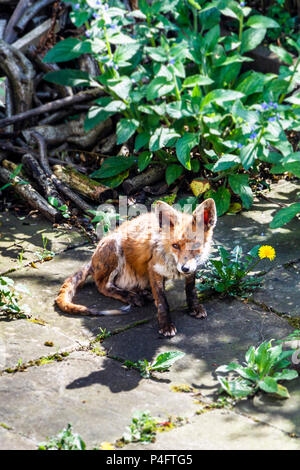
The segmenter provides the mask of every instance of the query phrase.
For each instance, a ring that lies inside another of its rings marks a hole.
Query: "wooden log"
[[[23,155],[22,162],[25,168],[36,182],[42,190],[48,202],[49,197],[54,197],[58,201],[58,205],[61,206],[65,204],[65,202],[61,197],[53,183],[52,184],[51,178],[47,176],[43,170],[34,156],[28,153]]]
[[[13,177],[12,173],[5,168],[0,166],[0,180],[5,184],[12,183],[10,187],[34,209],[37,210],[44,216],[53,223],[58,222],[61,218],[61,214],[44,199],[29,183],[25,184],[21,178],[17,176]]]
[[[150,168],[142,173],[130,179],[125,180],[122,186],[124,190],[127,195],[131,194],[139,190],[148,185],[158,182],[164,178],[165,170],[159,166],[155,166]]]
[[[37,132],[42,135],[46,142],[51,145],[59,145],[60,143],[67,142],[77,145],[82,148],[87,148],[91,146],[101,137],[111,131],[112,127],[112,122],[110,118],[100,123],[88,132],[84,131],[84,116],[80,120],[72,120],[65,123],[54,126],[47,125],[34,127],[23,131],[22,133],[29,145],[33,145],[33,132]]]
[[[116,192],[112,189],[108,187],[103,185],[96,181],[84,175],[73,168],[66,166],[59,165],[55,165],[53,168],[54,174],[63,182],[84,196],[96,202],[103,202],[108,199],[116,198]]]

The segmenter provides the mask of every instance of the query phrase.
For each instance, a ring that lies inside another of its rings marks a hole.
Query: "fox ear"
[[[201,225],[204,221],[204,230],[206,231],[215,227],[217,220],[217,214],[215,202],[212,198],[208,198],[210,199],[207,199],[194,210],[193,215],[193,223],[201,223]]]
[[[157,217],[159,225],[159,227],[165,229],[172,228],[175,226],[177,219],[177,211],[171,207],[171,206],[166,203],[162,201],[157,201],[155,205],[155,213]]]

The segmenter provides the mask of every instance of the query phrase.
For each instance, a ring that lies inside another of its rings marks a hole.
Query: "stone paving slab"
[[[0,450],[34,450],[36,449],[36,445],[30,440],[19,435],[10,430],[5,429],[1,426],[1,422],[0,425]]]
[[[253,400],[242,401],[237,405],[237,409],[246,414],[261,421],[268,423],[277,428],[285,431],[289,433],[294,433],[298,436],[300,436],[300,415],[299,410],[300,400],[300,396],[299,377],[297,380],[285,383],[289,391],[291,398],[284,400],[275,400],[264,394],[258,395],[253,398]]]
[[[268,270],[277,265],[292,261],[300,257],[300,247],[299,243],[300,233],[300,220],[295,218],[290,222],[282,227],[277,229],[270,229],[269,224],[275,214],[281,208],[274,202],[279,202],[289,204],[297,201],[297,195],[300,191],[300,183],[292,183],[281,179],[277,185],[271,185],[272,191],[263,193],[273,202],[255,198],[254,205],[247,211],[243,209],[243,212],[236,215],[227,215],[219,218],[216,226],[214,239],[216,244],[222,244],[227,248],[231,249],[238,244],[242,246],[245,252],[249,251],[253,247],[258,244],[265,245],[270,245],[275,248],[277,255],[275,261],[271,263],[267,260],[263,260],[259,265],[259,270]]]
[[[259,302],[264,303],[278,312],[288,314],[293,317],[300,318],[300,262],[295,262],[288,265],[277,267],[264,276],[263,288],[253,293],[253,299]]]
[[[55,229],[49,221],[41,217],[34,218],[29,216],[21,220],[9,212],[0,213],[0,274],[10,269],[14,269],[19,267],[18,258],[23,249],[23,262],[24,264],[37,259],[35,252],[43,247],[42,235],[48,238],[47,249],[58,253],[72,246],[87,242],[86,238],[74,228],[59,228]]]
[[[119,362],[87,352],[75,352],[61,362],[55,362],[37,367],[28,368],[26,372],[2,375],[0,379],[0,421],[9,426],[25,437],[37,443],[55,435],[69,423],[72,424],[74,432],[78,432],[90,448],[98,445],[103,441],[113,442],[121,436],[130,423],[134,411],[150,410],[152,415],[163,419],[171,415],[186,417],[194,414],[196,406],[186,394],[174,394],[169,390],[167,377],[157,381],[149,380],[140,381],[140,376],[136,371],[123,368]]]
[[[300,450],[300,439],[293,439],[281,431],[262,423],[256,422],[248,418],[227,410],[214,410],[201,415],[191,418],[190,423],[186,425],[167,432],[158,433],[156,442],[145,446],[138,444],[132,444],[128,446],[128,450],[141,450],[145,449],[154,450],[246,450]]]
[[[17,366],[19,361],[26,363],[31,360],[39,359],[40,357],[52,355],[59,352],[72,350],[80,345],[76,338],[71,338],[56,328],[31,322],[30,320],[22,319],[10,321],[1,321],[0,330],[0,340],[2,344],[0,360],[0,369],[13,368]],[[53,348],[45,345],[46,342],[53,342]]]
[[[124,332],[105,340],[103,345],[108,351],[110,355],[133,361],[144,359],[151,361],[160,353],[172,350],[179,350],[185,352],[185,356],[173,365],[168,375],[174,385],[187,384],[193,387],[203,395],[211,399],[217,399],[218,382],[213,371],[220,365],[225,364],[238,360],[243,362],[246,351],[252,345],[257,345],[264,340],[273,338],[278,339],[283,338],[293,331],[286,320],[279,318],[276,314],[268,313],[253,305],[244,303],[234,300],[223,300],[206,302],[208,317],[203,320],[193,318],[179,311],[173,312],[173,316],[178,332],[176,336],[171,339],[162,339],[158,336],[156,323],[153,321],[149,323]],[[300,380],[297,380],[298,387],[300,384]],[[299,406],[298,397],[295,398]]]

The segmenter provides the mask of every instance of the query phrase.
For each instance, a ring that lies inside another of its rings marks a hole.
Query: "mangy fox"
[[[164,289],[165,279],[184,278],[187,301],[190,315],[199,318],[206,317],[206,310],[198,301],[195,285],[196,272],[208,258],[212,242],[212,236],[217,217],[215,204],[213,199],[207,199],[190,214],[180,212],[160,200],[155,206],[155,212],[144,214],[122,224],[112,233],[101,239],[89,263],[64,282],[56,299],[56,303],[62,311],[72,314],[93,315],[104,315],[110,313],[122,313],[122,309],[114,311],[106,311],[75,304],[72,301],[77,289],[84,283],[87,277],[91,275],[100,293],[128,304],[142,306],[145,298],[149,298],[152,292],[158,315],[159,332],[166,336],[175,336],[176,328],[171,319]]]

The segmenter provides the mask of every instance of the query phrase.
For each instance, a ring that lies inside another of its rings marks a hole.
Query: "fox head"
[[[209,198],[197,207],[192,214],[182,213],[162,201],[156,203],[155,210],[158,220],[159,228],[162,238],[163,250],[174,258],[178,272],[187,275],[194,273],[208,258],[212,240],[213,230],[216,224],[217,219],[216,208],[214,200]]]

